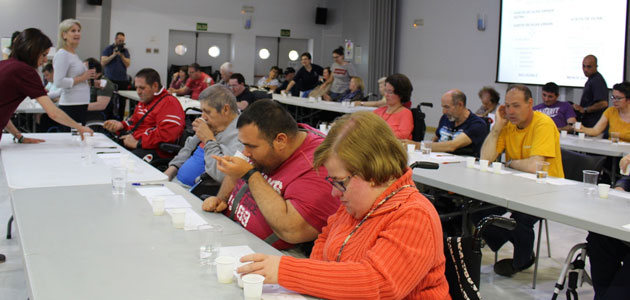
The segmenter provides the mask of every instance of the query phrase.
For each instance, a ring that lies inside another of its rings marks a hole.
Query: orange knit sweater
[[[301,293],[329,299],[450,299],[448,285],[444,275],[445,259],[443,252],[442,231],[440,220],[432,204],[414,188],[410,187],[400,191],[374,212],[348,241],[342,253],[340,262],[336,262],[336,257],[344,240],[360,220],[354,218],[347,213],[344,206],[328,219],[328,225],[324,228],[315,243],[310,259],[299,259],[287,256],[281,258],[278,274],[279,284],[288,289]],[[404,185],[409,184],[413,185],[411,169],[404,174],[376,200],[374,205],[395,190]]]

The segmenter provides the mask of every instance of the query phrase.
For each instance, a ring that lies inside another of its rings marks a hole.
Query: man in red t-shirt
[[[178,89],[170,88],[167,90],[171,93],[179,95],[184,95],[191,94],[192,99],[198,100],[200,93],[208,87],[214,84],[212,77],[205,73],[201,71],[199,64],[195,63],[188,66],[188,73],[189,77],[184,87]]]
[[[158,157],[164,158],[173,156],[158,150],[159,143],[171,143],[177,140],[183,131],[185,123],[185,115],[181,105],[177,99],[171,95],[161,86],[159,74],[153,69],[147,68],[139,71],[135,77],[135,86],[141,102],[136,106],[133,115],[126,121],[106,120],[103,127],[110,132],[126,132],[120,138],[126,148],[131,150],[134,154],[149,162]]]
[[[324,139],[323,134],[304,124],[297,124],[289,114],[278,104],[270,100],[260,100],[251,104],[241,115],[237,123],[239,139],[244,145],[243,153],[250,162],[236,156],[215,157],[218,161],[217,168],[226,175],[218,194],[205,200],[202,206],[205,211],[222,212],[257,236],[278,249],[289,249],[297,244],[315,240],[330,215],[336,212],[340,204],[339,199],[332,196],[330,186],[325,179],[327,173],[324,167],[313,169],[314,152]]]

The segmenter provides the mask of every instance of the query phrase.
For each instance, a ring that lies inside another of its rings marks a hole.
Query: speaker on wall
[[[327,24],[327,8],[317,7],[316,10],[316,24],[323,24],[323,25]]]
[[[102,4],[102,0],[87,0],[87,3],[90,5],[96,5],[101,6]]]

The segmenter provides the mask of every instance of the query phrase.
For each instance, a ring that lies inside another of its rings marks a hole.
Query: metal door
[[[303,53],[308,51],[308,39],[303,39],[280,38],[278,47],[279,51],[278,63],[281,68],[292,67],[297,70],[301,67],[300,56]],[[297,54],[297,58],[293,57],[295,60],[290,59],[289,55],[293,50]]]
[[[173,30],[169,30],[168,62],[168,69],[172,65],[187,65],[191,64],[195,62],[195,55],[196,39],[195,32],[181,31]]]
[[[218,33],[198,32],[197,41],[197,51],[196,62],[203,67],[212,66],[212,72],[218,71],[221,65],[222,64],[230,60],[231,48],[231,34]],[[212,51],[209,49],[213,48]]]
[[[256,81],[260,78],[264,76],[268,76],[269,71],[272,66],[278,66],[278,37],[266,37],[256,36],[255,59],[255,67],[254,74]],[[260,54],[263,49],[267,50],[269,54],[268,58],[263,59]],[[279,67],[283,68],[282,66]],[[252,83],[255,84],[256,82]]]

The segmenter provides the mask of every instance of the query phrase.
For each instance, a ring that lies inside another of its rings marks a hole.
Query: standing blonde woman
[[[81,37],[81,25],[78,20],[70,19],[66,19],[59,24],[58,49],[53,59],[54,75],[54,84],[63,90],[59,102],[59,108],[65,112],[73,119],[84,125],[90,98],[90,87],[88,83],[89,79],[94,79],[95,73],[94,69],[89,70],[76,53]]]

